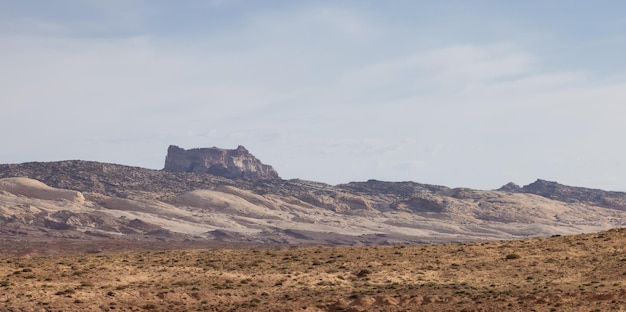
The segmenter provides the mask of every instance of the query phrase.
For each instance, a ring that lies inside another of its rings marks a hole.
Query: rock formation
[[[621,210],[626,210],[626,193],[622,192],[608,191],[581,187],[577,187],[560,184],[556,182],[539,179],[528,185],[521,187],[511,183],[505,185],[497,190],[515,193],[523,193],[534,194],[554,200],[570,203],[580,203]]]
[[[512,182],[510,182],[500,187],[502,188],[496,189],[499,191],[505,192],[518,193],[523,191],[522,187]]]
[[[234,151],[211,149],[205,154],[171,147],[168,156],[168,169],[181,171],[156,170],[77,160],[0,165],[0,239],[46,239],[67,238],[86,239],[192,241],[204,244],[228,243],[257,244],[409,244],[431,242],[456,242],[591,232],[626,226],[626,193],[605,191],[569,186],[542,180],[523,187],[510,184],[499,191],[485,191],[408,182],[389,182],[373,180],[336,185],[295,179],[245,179],[251,175],[272,167],[265,167],[242,147]],[[236,172],[230,177],[245,177],[233,179],[215,175],[194,173],[211,171],[211,157],[222,161],[217,163]],[[192,164],[204,157],[207,162]]]
[[[244,147],[240,145],[236,149],[232,150],[217,148],[197,148],[186,150],[172,144],[168,149],[164,170],[166,171],[179,172],[207,173],[232,179],[236,178],[253,179],[280,179],[278,173],[269,165],[264,164],[254,156]]]

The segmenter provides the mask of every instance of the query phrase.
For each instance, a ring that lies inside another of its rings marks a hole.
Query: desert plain
[[[11,253],[5,249],[0,257],[0,311],[623,311],[626,307],[626,229],[613,229],[606,232],[505,241],[491,241],[449,244],[424,244],[389,246],[319,246],[288,248],[199,248],[168,246],[169,250],[124,251],[138,247],[123,246],[118,250],[104,251],[50,246],[61,250],[47,254]],[[15,242],[3,241],[5,246]]]

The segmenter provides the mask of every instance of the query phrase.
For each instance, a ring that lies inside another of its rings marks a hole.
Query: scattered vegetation
[[[107,253],[46,257],[0,257],[0,305],[9,310],[48,310],[57,311],[88,310],[90,306],[103,311],[229,311],[238,310],[261,311],[290,310],[315,311],[480,311],[594,311],[617,311],[626,309],[626,278],[624,266],[626,262],[626,230],[613,230],[605,233],[501,242],[377,247],[326,247],[255,250],[232,250],[224,249]]]
[[[510,254],[507,254],[505,258],[508,260],[512,260],[521,258],[522,257],[518,254],[514,253]]]

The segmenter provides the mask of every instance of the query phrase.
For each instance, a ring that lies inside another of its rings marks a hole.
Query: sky
[[[626,7],[626,1],[529,0],[525,1],[412,1],[355,1],[123,0],[0,0],[0,163],[78,159],[162,169],[169,144],[185,148],[208,147],[235,148],[240,144],[287,179],[297,178],[335,184],[372,179],[391,181],[409,181],[458,187],[494,189],[509,182],[526,185],[539,178],[570,185],[626,191]]]

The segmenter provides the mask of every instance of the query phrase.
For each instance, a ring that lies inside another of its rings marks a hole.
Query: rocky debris
[[[234,150],[215,148],[197,148],[186,150],[172,144],[168,149],[164,169],[165,171],[180,172],[207,173],[231,179],[239,178],[248,179],[280,179],[278,173],[269,165],[264,164],[254,156],[244,147],[240,145]]]

